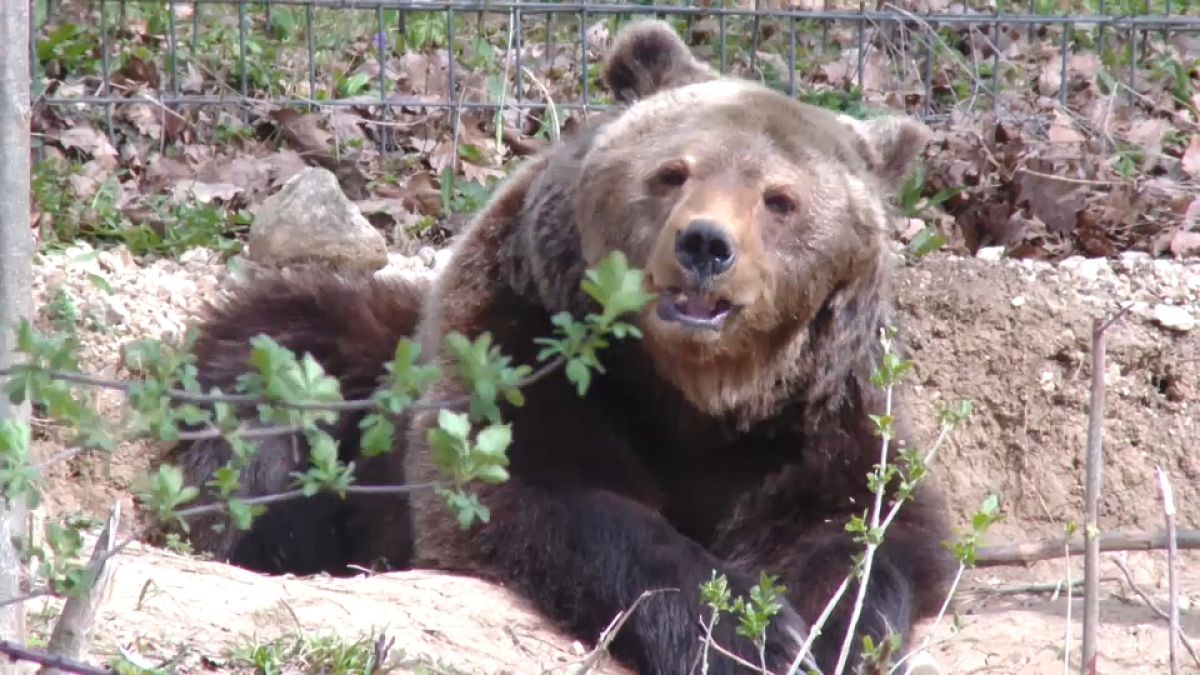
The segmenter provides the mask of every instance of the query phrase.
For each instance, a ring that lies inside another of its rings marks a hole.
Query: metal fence
[[[609,102],[600,88],[596,66],[608,37],[619,23],[642,14],[671,20],[702,57],[721,70],[755,77],[792,94],[821,98],[843,106],[853,97],[903,110],[935,123],[957,108],[1005,110],[1005,96],[1037,96],[1068,107],[1077,73],[1099,69],[1106,92],[1126,103],[1167,90],[1181,107],[1196,106],[1190,98],[1191,48],[1200,38],[1200,14],[1189,0],[1037,0],[982,3],[963,0],[879,0],[875,5],[841,0],[634,2],[409,1],[401,0],[269,0],[262,2],[225,2],[217,0],[34,0],[31,49],[34,103],[62,114],[99,114],[112,133],[115,111],[140,104],[174,116],[201,109],[224,110],[246,122],[281,108],[358,110],[383,150],[389,150],[388,131],[432,111],[445,111],[453,124],[466,112],[489,114],[500,109],[523,120],[605,107]]]

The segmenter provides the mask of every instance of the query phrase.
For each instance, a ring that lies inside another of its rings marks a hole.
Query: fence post
[[[16,321],[32,314],[32,268],[33,240],[30,222],[31,203],[30,194],[31,167],[30,152],[30,0],[0,0],[0,368],[8,367],[16,357],[14,327]],[[17,549],[18,540],[27,538],[26,505],[18,500],[0,500],[0,599],[13,598],[21,593],[21,564]],[[0,638],[24,644],[25,639],[25,617],[22,602],[0,605]],[[0,395],[0,422],[14,419],[28,420],[28,406],[15,407]],[[4,661],[0,673],[16,673],[18,666]]]

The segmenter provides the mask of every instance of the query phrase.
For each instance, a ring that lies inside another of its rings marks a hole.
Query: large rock
[[[261,264],[281,267],[299,263],[313,263],[340,269],[375,271],[385,266],[388,260],[385,237],[372,226],[342,191],[334,174],[323,168],[308,168],[294,175],[274,194],[263,201],[257,212],[248,237],[247,258]]]

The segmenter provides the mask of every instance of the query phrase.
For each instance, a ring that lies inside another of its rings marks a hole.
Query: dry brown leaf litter
[[[935,113],[938,137],[927,153],[923,197],[958,191],[929,222],[947,234],[954,251],[973,253],[982,246],[1003,245],[1009,256],[1058,260],[1073,255],[1113,257],[1130,249],[1172,258],[1197,255],[1197,174],[1200,170],[1195,89],[1200,39],[1181,31],[1140,33],[1135,78],[1111,55],[1097,54],[1098,41],[1118,56],[1129,40],[1128,30],[1074,26],[1072,49],[1063,63],[1061,28],[987,23],[990,4],[929,1],[880,4],[876,9],[907,13],[905,23],[866,23],[861,37],[854,23],[798,24],[797,87],[800,94],[834,94],[862,85],[864,102],[916,114]],[[264,36],[262,14],[250,12],[250,42],[275,54],[274,64],[249,63],[270,73],[253,79],[245,120],[235,107],[197,107],[136,103],[113,107],[114,137],[98,117],[70,107],[37,106],[33,122],[50,156],[64,156],[84,165],[84,177],[72,183],[79,199],[88,199],[109,175],[120,181],[119,208],[146,217],[138,205],[150,195],[190,198],[232,209],[250,209],[302,165],[319,165],[336,172],[347,195],[364,205],[395,247],[434,242],[455,231],[479,199],[446,204],[443,170],[449,167],[460,184],[491,185],[515,160],[551,136],[551,114],[505,107],[502,111],[381,108],[377,91],[342,91],[340,97],[356,105],[320,112],[271,105],[270,97],[312,95],[303,36],[286,43]],[[582,94],[576,18],[556,14],[548,43],[546,18],[530,15],[517,36],[506,14],[463,15],[453,64],[434,23],[440,14],[411,13],[403,35],[389,23],[382,38],[375,23],[360,12],[323,10],[317,16],[318,39],[340,34],[341,42],[320,43],[315,83],[327,97],[338,82],[387,83],[389,99],[446,103],[578,102]],[[177,5],[175,42],[181,55],[174,74],[166,67],[162,17],[127,16],[112,38],[113,94],[157,100],[175,86],[183,94],[230,97],[240,86],[234,16],[206,6],[202,18],[232,37],[209,53],[192,46],[192,7]],[[785,19],[762,18],[755,39],[750,19],[728,17],[725,61],[732,72],[787,88],[791,24]],[[66,98],[95,94],[100,81],[51,60],[46,93]],[[700,15],[680,24],[700,55],[719,65],[719,17]],[[590,17],[584,28],[590,65],[601,57],[611,31],[605,17]],[[931,27],[917,12],[975,14],[982,23]],[[68,3],[55,21],[97,19],[85,9]],[[812,2],[769,2],[764,8],[811,8]],[[569,127],[579,113],[558,109],[560,126]],[[857,3],[815,3],[825,9],[857,9]],[[606,101],[594,79],[588,88],[594,100]],[[430,38],[416,45],[401,43],[414,36]],[[381,65],[376,43],[389,47]]]

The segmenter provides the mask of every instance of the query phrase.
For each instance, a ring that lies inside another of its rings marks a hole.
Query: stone
[[[1080,278],[1090,281],[1095,281],[1106,272],[1112,272],[1107,258],[1096,258],[1084,258],[1078,265],[1075,272]]]
[[[377,271],[388,263],[388,254],[384,236],[369,223],[356,206],[342,191],[334,174],[324,168],[312,167],[296,173],[260,205],[250,229],[245,257],[264,265],[282,267],[302,263],[312,263],[349,271]]]
[[[1196,327],[1196,318],[1188,311],[1182,307],[1164,304],[1157,304],[1152,311],[1152,319],[1158,324],[1165,328],[1180,332],[1187,332]]]
[[[940,675],[944,672],[934,657],[926,650],[922,649],[910,658],[904,672],[907,675]]]
[[[428,246],[424,246],[419,249],[417,254],[426,267],[433,268],[436,260],[436,250],[432,247]]]
[[[976,251],[975,257],[981,260],[993,262],[998,262],[1003,258],[1005,249],[1003,246],[992,246],[988,247],[982,247]]]

